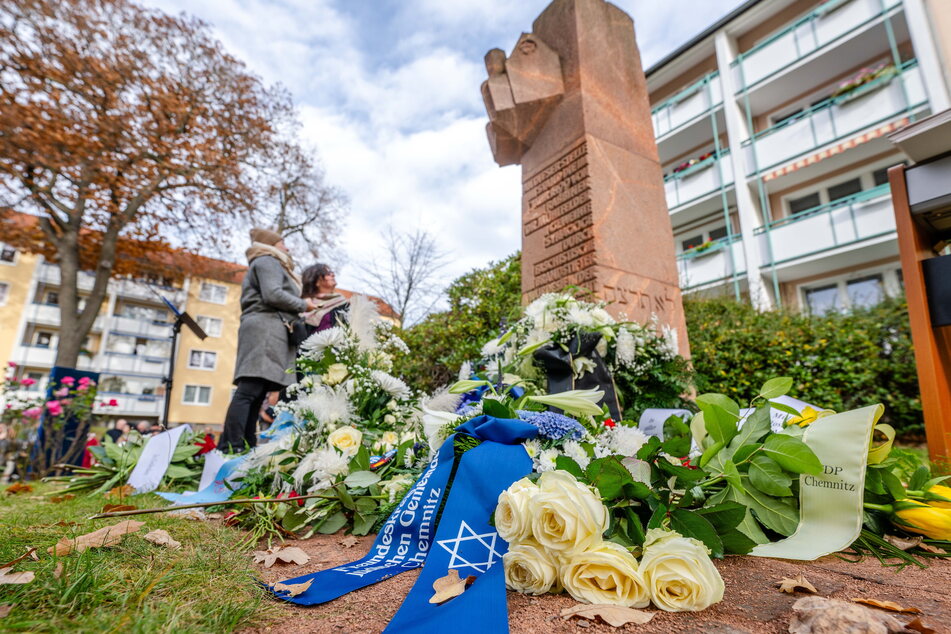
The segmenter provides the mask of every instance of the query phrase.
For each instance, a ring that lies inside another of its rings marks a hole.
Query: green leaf
[[[625,484],[633,484],[634,480],[630,473],[620,462],[617,457],[609,456],[604,458],[593,460],[585,471],[589,481],[598,488],[602,498],[606,500],[612,500],[621,496]]]
[[[737,425],[739,418],[739,406],[731,399],[721,394],[710,393],[697,396],[696,403],[703,413],[703,418],[706,431],[716,442],[723,442],[726,446],[738,432]]]
[[[719,535],[724,547],[724,551],[729,554],[747,554],[758,544],[738,529],[734,529],[729,531],[721,532]]]
[[[924,490],[924,485],[928,480],[930,475],[930,471],[928,467],[922,465],[915,471],[909,480],[908,488],[912,490]]]
[[[573,459],[564,455],[559,455],[556,459],[555,464],[557,470],[565,471],[576,477],[580,482],[588,483],[586,475],[578,463]]]
[[[790,377],[779,377],[768,380],[761,388],[759,396],[767,400],[776,398],[785,394],[790,390],[793,384],[793,379]]]
[[[370,457],[369,452],[366,446],[362,446],[351,460],[349,464],[349,471],[351,472],[369,470],[370,464]]]
[[[355,502],[344,484],[339,483],[332,487],[344,507],[350,510],[355,510]]]
[[[660,504],[653,512],[647,524],[647,529],[658,528],[663,527],[663,523],[667,516],[667,508],[664,504]]]
[[[740,474],[732,460],[725,460],[723,467],[723,475],[727,481],[734,487],[740,491],[743,492],[745,488],[743,485]]]
[[[354,500],[356,512],[365,515],[369,514],[376,510],[378,506],[378,501],[368,497],[359,497]]]
[[[165,477],[169,479],[176,479],[191,478],[199,474],[197,470],[193,470],[183,465],[177,464],[170,464],[165,473]]]
[[[771,424],[769,410],[767,407],[760,407],[750,414],[729,445],[736,450],[747,444],[756,442],[771,431]]]
[[[767,494],[777,496],[793,496],[790,486],[793,481],[774,460],[764,455],[758,455],[751,460],[748,474],[753,486]]]
[[[627,520],[626,533],[629,539],[637,546],[642,546],[645,540],[645,532],[641,520],[635,511],[629,507],[623,510],[624,515]]]
[[[865,485],[865,490],[877,495],[884,495],[886,492],[884,485],[882,474],[885,469],[869,467],[866,472]]]
[[[675,509],[670,513],[671,523],[671,528],[685,536],[697,539],[705,544],[711,551],[712,556],[716,558],[722,558],[724,553],[722,542],[718,536],[715,527],[706,519],[697,513],[683,509]]]
[[[724,448],[725,444],[723,441],[718,441],[703,451],[698,465],[702,468],[706,466],[710,461],[720,450]]]
[[[906,491],[899,478],[890,471],[884,470],[882,474],[883,482],[889,494],[893,499],[898,500],[905,499],[907,495]]]
[[[737,449],[732,459],[734,463],[738,465],[746,460],[758,450],[762,447],[762,443],[749,443],[751,444],[746,444]]]
[[[647,461],[651,461],[661,449],[662,445],[660,440],[656,436],[651,436],[648,440],[637,452],[635,457],[641,460]]]
[[[734,502],[723,502],[714,506],[697,509],[696,512],[704,517],[716,528],[718,533],[722,533],[734,529],[742,522],[745,517],[747,509],[741,504]]]
[[[656,463],[657,468],[662,472],[666,474],[677,478],[676,485],[687,489],[691,484],[704,478],[706,474],[701,469],[692,469],[679,465],[672,464],[664,458],[659,458]]]
[[[750,485],[746,487],[746,498],[749,506],[756,518],[768,528],[780,534],[788,536],[795,532],[799,522],[799,513],[794,501],[788,498],[779,498],[771,496]],[[746,485],[748,480],[744,479]]]
[[[804,442],[791,436],[780,434],[772,434],[766,438],[762,450],[782,467],[787,470],[797,473],[806,473],[816,475],[822,472],[822,464],[813,452]]]
[[[800,414],[800,412],[793,408],[789,406],[779,402],[773,401],[768,401],[771,408],[782,412],[788,414],[793,417],[798,417]]]
[[[294,532],[305,526],[309,518],[303,509],[297,509],[293,511],[286,513],[281,522],[281,526],[287,531]]]
[[[317,532],[324,534],[330,534],[335,533],[346,525],[347,521],[346,515],[343,512],[339,511],[329,516],[321,523],[317,529]]]
[[[377,474],[367,470],[358,471],[352,472],[345,478],[344,483],[346,486],[354,488],[359,487],[368,487],[380,481],[381,477]]]
[[[358,513],[354,515],[354,520],[352,532],[353,535],[361,536],[370,533],[377,521],[378,516],[374,514],[366,515],[362,515]]]
[[[484,398],[482,401],[482,410],[485,415],[491,416],[502,419],[513,419],[518,417],[512,409],[502,402],[491,398]]]

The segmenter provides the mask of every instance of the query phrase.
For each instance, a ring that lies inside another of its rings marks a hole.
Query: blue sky
[[[351,199],[350,214],[337,252],[330,257],[338,271],[338,283],[345,288],[360,289],[355,273],[356,263],[370,261],[381,243],[381,230],[390,224],[405,231],[421,227],[436,235],[443,249],[451,254],[444,281],[516,251],[520,245],[520,166],[499,168],[492,159],[484,133],[486,119],[478,88],[485,77],[483,54],[492,47],[510,51],[520,33],[531,29],[531,22],[548,4],[547,0],[200,0],[144,0],[145,4],[174,13],[186,11],[210,23],[226,48],[269,82],[280,82],[291,90],[302,114],[304,140],[317,150],[330,183],[344,190]],[[619,0],[615,3],[634,17],[638,42],[646,68],[740,4],[742,0],[683,0],[675,5],[655,0]]]

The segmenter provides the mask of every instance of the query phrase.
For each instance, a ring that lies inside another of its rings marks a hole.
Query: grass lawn
[[[115,499],[85,495],[58,504],[39,497],[51,487],[34,484],[34,492],[14,495],[0,493],[0,565],[21,556],[29,546],[36,547],[41,561],[25,560],[15,566],[14,571],[34,571],[35,581],[22,585],[0,585],[0,616],[10,606],[9,615],[0,617],[0,632],[223,632],[261,623],[275,610],[256,583],[247,550],[235,548],[245,534],[214,522],[195,521],[162,514],[91,521],[87,518]],[[144,520],[145,524],[138,532],[124,536],[120,545],[55,557],[46,551],[62,537],[77,537],[124,519]],[[142,535],[154,529],[164,529],[183,545],[178,551],[148,543]],[[132,497],[123,502],[145,508],[162,506],[166,503],[155,495]],[[63,564],[59,578],[54,574],[58,564]],[[61,522],[76,522],[70,526],[57,525]]]

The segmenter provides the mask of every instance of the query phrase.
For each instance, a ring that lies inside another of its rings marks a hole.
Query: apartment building
[[[232,394],[240,311],[239,302],[245,266],[178,252],[177,266],[202,273],[187,276],[180,282],[158,279],[115,278],[109,282],[108,293],[78,361],[78,369],[100,372],[99,401],[116,401],[119,406],[97,407],[97,413],[108,417],[159,422],[164,414],[166,377],[172,360],[171,336],[174,317],[162,299],[191,314],[208,336],[202,341],[186,328],[182,328],[174,357],[175,371],[169,411],[169,425],[185,423],[219,430]],[[60,277],[58,265],[0,242],[0,364],[16,363],[15,377],[36,381],[27,389],[38,394],[45,391],[50,368],[54,365],[60,330],[64,328],[58,306]],[[92,289],[93,275],[80,272],[79,283],[80,293]],[[382,300],[375,298],[384,317],[396,322],[396,316]],[[348,296],[353,292],[340,290]]]
[[[907,159],[884,135],[922,117],[948,108],[951,73],[951,1],[934,0],[750,0],[647,71],[655,135],[665,175],[665,190],[675,236],[681,285],[685,293],[747,297],[758,307],[788,306],[819,313],[873,304],[903,288],[886,170]]]

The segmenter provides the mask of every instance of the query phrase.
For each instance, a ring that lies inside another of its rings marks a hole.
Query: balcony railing
[[[669,210],[671,210],[707,196],[723,187],[731,186],[734,181],[731,161],[729,159],[729,152],[724,150],[718,155],[713,156],[680,172],[669,175],[664,181],[666,198]]]
[[[830,0],[794,23],[769,37],[751,49],[739,55],[733,64],[737,85],[747,89],[767,79],[820,49],[846,38],[901,4],[888,1],[889,6],[883,9],[883,0]]]
[[[739,236],[728,236],[706,247],[695,249],[677,256],[681,289],[686,290],[732,279],[735,271],[738,276],[746,272],[746,264],[741,242]]]
[[[758,166],[761,172],[845,138],[871,126],[888,121],[912,110],[926,105],[927,99],[919,69],[914,59],[904,64],[898,74],[878,79],[861,86],[846,94],[824,100],[795,117],[784,121],[755,135],[743,143],[747,153],[748,164]]]
[[[61,323],[61,310],[58,305],[48,304],[39,304],[35,303],[30,305],[27,311],[27,321],[30,323],[58,327]],[[92,332],[98,332],[102,330],[105,317],[101,315],[95,319],[92,328]]]
[[[895,233],[895,221],[891,202],[889,185],[885,184],[867,191],[772,222],[756,229],[765,265],[769,264],[770,253],[774,264],[780,264],[836,248],[860,244],[867,240]]]
[[[112,279],[109,284],[109,290],[121,296],[163,305],[146,283],[142,283],[127,279]],[[38,272],[38,279],[45,283],[56,286],[61,285],[61,273],[57,264],[43,263]],[[152,285],[156,292],[167,299],[176,306],[182,306],[185,300],[185,293],[183,289],[162,287]],[[87,291],[92,289],[94,282],[94,276],[88,272],[80,271],[77,277],[77,283],[80,290]]]
[[[114,332],[152,338],[167,338],[171,336],[171,324],[146,319],[118,316],[114,316],[110,328]]]
[[[652,116],[656,139],[660,138],[683,127],[718,106],[722,104],[722,90],[718,72],[714,71],[680,92],[656,106],[652,110]]]
[[[156,357],[145,357],[137,355],[129,355],[106,353],[101,356],[100,372],[116,374],[131,374],[161,377],[167,373],[168,365],[167,359]]]
[[[22,366],[27,366],[52,367],[56,357],[57,348],[49,347],[44,347],[29,345],[20,345],[15,347],[11,356],[11,361]],[[82,370],[93,370],[93,362],[90,356],[84,355],[79,355],[77,363],[77,369]]]

